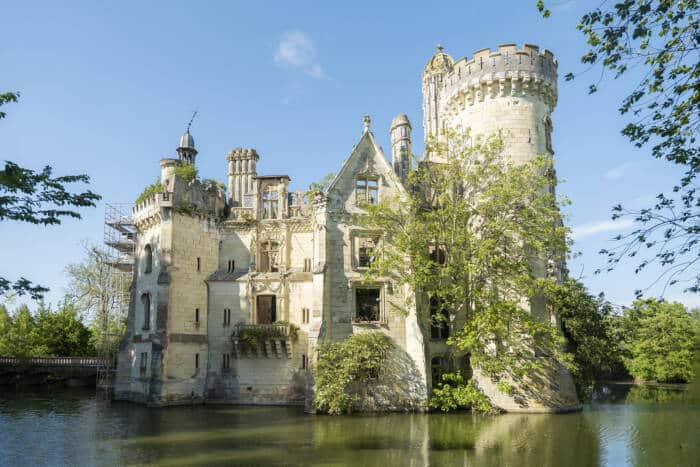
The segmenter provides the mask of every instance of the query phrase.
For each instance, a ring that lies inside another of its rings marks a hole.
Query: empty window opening
[[[195,311],[195,323],[198,324],[199,324],[200,320],[200,312],[199,308],[196,308]]]
[[[228,263],[227,268],[227,272],[230,273],[234,272],[235,270],[235,261],[233,260],[229,260]]]
[[[311,272],[311,259],[309,258],[305,258],[304,261],[304,267],[303,271],[306,272]]]
[[[363,237],[365,238],[358,238],[357,248],[358,252],[357,261],[359,267],[370,267],[375,257],[376,244],[376,240],[373,238]]]
[[[445,359],[440,356],[436,356],[431,359],[431,373],[433,386],[441,382],[442,376],[446,372],[445,363]]]
[[[278,216],[279,196],[277,191],[268,190],[263,193],[263,219],[276,219]]]
[[[302,308],[302,323],[309,323],[309,321],[310,313],[308,308]]]
[[[199,257],[197,257],[196,264],[197,272],[200,272],[201,270],[201,258]]]
[[[197,352],[195,355],[195,369],[199,369],[199,355]]]
[[[141,297],[143,308],[143,325],[141,329],[146,330],[150,329],[151,311],[151,305],[150,294],[144,293]]]
[[[359,322],[378,322],[380,318],[380,290],[376,288],[369,289],[359,288],[356,291],[356,308],[355,319]]]
[[[278,272],[278,265],[279,243],[272,241],[265,241],[260,243],[260,264],[259,271],[264,272]]]
[[[230,325],[231,321],[231,311],[229,308],[225,308],[223,318],[224,318],[223,323],[226,327],[226,325]]]
[[[148,352],[142,352],[140,355],[140,375],[141,377],[145,377],[147,372],[148,362]]]
[[[430,246],[429,252],[431,261],[432,261],[438,264],[445,264],[446,260],[446,250],[444,246]]]
[[[144,249],[144,273],[151,273],[152,269],[153,261],[152,248],[150,245],[146,245]]]
[[[307,367],[307,358],[306,354],[302,354],[302,364],[301,368],[304,369],[308,368]]]
[[[376,205],[378,201],[378,180],[375,178],[363,177],[359,177],[356,182],[356,202],[359,204],[367,204]]]
[[[431,334],[431,338],[440,340],[448,338],[450,333],[449,322],[449,311],[442,300],[436,296],[430,297]]]
[[[276,295],[259,295],[257,298],[257,324],[270,324],[277,321],[276,308]]]
[[[222,356],[222,369],[226,370],[230,369],[230,354],[228,353],[224,353]]]

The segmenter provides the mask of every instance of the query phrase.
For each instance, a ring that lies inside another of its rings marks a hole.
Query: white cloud
[[[633,163],[624,163],[612,168],[603,174],[603,177],[607,180],[619,180],[623,178],[629,170],[633,168],[637,164]]]
[[[580,240],[584,238],[607,232],[617,232],[628,229],[633,226],[633,219],[621,219],[616,221],[610,220],[588,223],[573,227],[572,234],[575,240]]]
[[[273,58],[275,64],[299,70],[316,79],[326,79],[328,78],[319,61],[316,46],[313,40],[306,34],[299,30],[284,32],[278,45]]]

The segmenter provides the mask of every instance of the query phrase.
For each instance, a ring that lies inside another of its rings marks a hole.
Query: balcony
[[[258,324],[246,324],[240,323],[234,326],[234,330],[232,336],[232,341],[236,358],[246,357],[251,358],[292,358],[292,342],[297,339],[298,329],[297,325],[286,323]]]

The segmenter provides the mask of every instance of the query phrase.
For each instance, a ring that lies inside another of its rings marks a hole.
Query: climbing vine
[[[320,346],[315,369],[315,388],[314,405],[317,410],[331,414],[350,413],[360,400],[359,390],[379,375],[386,360],[386,356],[393,346],[391,340],[385,335],[379,331],[353,335],[341,342],[327,343]]]

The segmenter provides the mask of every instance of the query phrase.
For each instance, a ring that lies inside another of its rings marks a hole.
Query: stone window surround
[[[362,278],[358,278],[357,280],[352,280],[348,285],[351,295],[350,299],[351,303],[352,317],[352,324],[358,326],[367,326],[386,325],[388,321],[386,302],[386,284],[383,282],[378,282],[367,284],[363,282]],[[356,289],[379,289],[379,321],[364,322],[356,320]]]
[[[381,178],[378,174],[368,173],[363,173],[355,175],[354,188],[355,204],[360,205],[364,203],[369,203],[369,198],[373,190],[375,196],[373,204],[376,205],[379,200],[379,187]],[[359,196],[357,192],[364,192],[364,196]]]
[[[377,245],[381,240],[381,234],[374,231],[359,229],[350,229],[351,263],[351,269],[357,271],[365,271],[368,267],[359,265],[359,243],[361,239],[365,238],[373,239]]]

